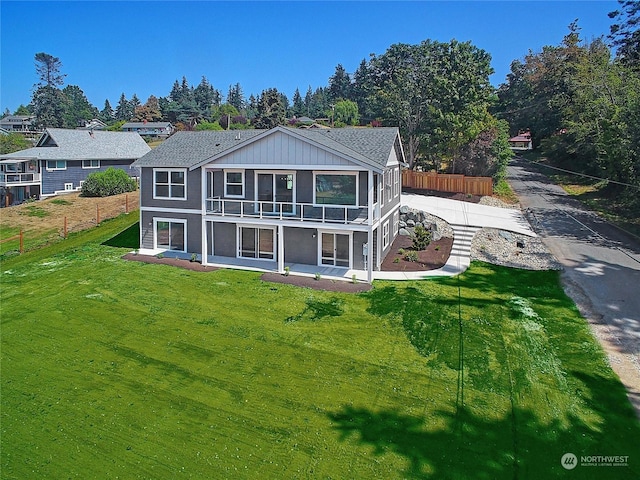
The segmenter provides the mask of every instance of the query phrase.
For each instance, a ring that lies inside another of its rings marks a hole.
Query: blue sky
[[[503,82],[513,60],[522,58],[529,50],[538,51],[545,45],[559,45],[572,20],[578,19],[583,39],[591,39],[608,33],[611,22],[606,13],[616,9],[617,1],[439,1],[275,2],[162,1],[24,1],[0,0],[0,109],[13,111],[21,104],[28,104],[37,79],[33,60],[36,53],[45,52],[60,58],[67,84],[79,86],[94,105],[101,109],[108,98],[114,108],[123,92],[128,99],[135,93],[143,103],[151,95],[167,97],[175,80],[185,75],[190,85],[197,85],[203,76],[226,97],[229,85],[240,82],[246,97],[273,86],[291,98],[296,88],[304,95],[308,87],[326,86],[339,62],[351,74],[370,53],[381,54],[393,43],[415,44],[427,39],[446,42],[452,39],[468,41],[491,54],[495,73],[490,79],[495,86]]]

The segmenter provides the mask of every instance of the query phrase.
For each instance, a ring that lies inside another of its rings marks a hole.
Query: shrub
[[[85,197],[104,197],[137,190],[137,184],[136,180],[128,176],[124,170],[110,167],[103,171],[90,174],[83,183],[81,195]]]
[[[418,260],[418,253],[415,251],[409,251],[404,255],[404,259],[409,262],[417,262]]]
[[[414,228],[414,232],[412,237],[413,243],[413,248],[418,251],[425,250],[431,242],[431,232],[420,225],[418,225]]]

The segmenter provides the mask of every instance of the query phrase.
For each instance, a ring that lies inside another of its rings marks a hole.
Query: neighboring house
[[[8,115],[1,119],[0,120],[0,127],[12,133],[20,132],[23,133],[33,133],[35,130],[34,122],[35,120],[35,116],[17,115]]]
[[[533,146],[530,132],[521,132],[517,136],[513,137],[508,140],[510,147],[513,151],[521,151],[532,150]]]
[[[351,270],[366,272],[366,278],[371,281],[398,232],[400,199],[400,169],[405,160],[398,128],[348,128],[324,130],[300,130],[280,126],[269,130],[178,132],[132,165],[141,171],[140,208],[140,254],[170,254],[186,257],[196,253],[203,265],[213,264],[285,272],[285,267],[309,273],[327,271],[347,273]]]
[[[78,129],[83,130],[103,130],[107,128],[107,124],[98,119],[92,119],[92,120],[84,122],[84,126],[78,127]]]
[[[122,125],[121,129],[126,132],[135,132],[142,136],[157,137],[169,137],[175,130],[173,126],[170,122],[130,122]]]
[[[133,162],[149,152],[150,148],[140,136],[134,133],[76,130],[47,128],[34,147],[9,154],[0,155],[0,181],[1,205],[6,206],[19,203],[31,198],[41,198],[80,190],[85,179],[91,173],[105,170],[109,167],[124,169],[130,176],[136,176],[137,171],[130,168]]]

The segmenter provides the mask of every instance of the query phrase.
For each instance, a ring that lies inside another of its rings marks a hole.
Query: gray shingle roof
[[[122,125],[121,129],[132,128],[166,128],[172,125],[170,122],[130,122]]]
[[[38,142],[36,147],[0,156],[0,158],[5,159],[78,160],[117,159],[138,159],[151,150],[139,134],[132,132],[95,131],[48,128]]]
[[[178,131],[157,147],[152,150],[133,164],[134,167],[190,167],[237,145],[266,131],[264,130],[236,130],[232,131]],[[236,139],[240,135],[240,140]]]
[[[226,151],[249,143],[256,137],[267,133],[267,130],[236,130],[227,131],[178,132],[132,165],[138,167],[193,167],[205,162],[209,159],[221,155]],[[291,129],[284,127],[276,127],[273,131],[283,131],[306,139],[327,149],[374,167],[383,167],[387,163],[391,150],[396,147],[398,128],[347,128],[320,130]],[[404,161],[403,157],[398,160]]]

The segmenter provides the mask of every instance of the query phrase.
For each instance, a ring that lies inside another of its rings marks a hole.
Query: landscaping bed
[[[411,236],[398,235],[392,244],[391,249],[383,261],[381,267],[381,271],[421,271],[438,269],[445,265],[449,257],[453,243],[453,238],[447,237],[443,237],[439,240],[431,242],[425,250],[415,251],[412,246],[413,244]],[[415,260],[408,260],[411,256],[410,252],[415,252]]]

